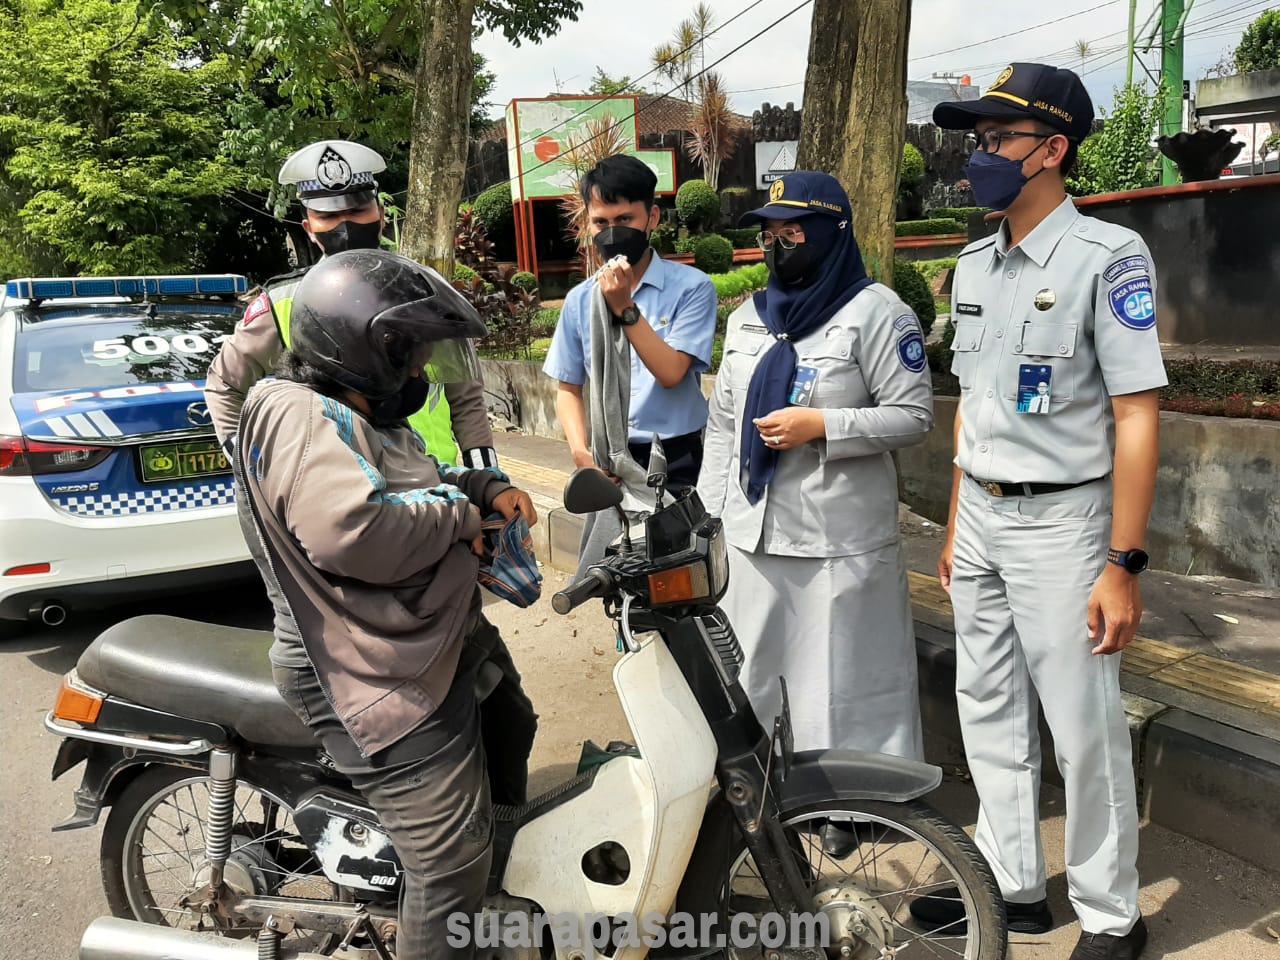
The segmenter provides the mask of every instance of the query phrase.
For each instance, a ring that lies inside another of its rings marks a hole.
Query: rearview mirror
[[[573,514],[588,514],[618,506],[623,502],[623,494],[620,486],[600,470],[592,467],[584,467],[577,469],[566,484],[563,493],[564,508]]]

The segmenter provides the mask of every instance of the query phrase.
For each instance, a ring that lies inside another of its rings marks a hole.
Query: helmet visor
[[[482,379],[479,360],[473,341],[465,337],[417,344],[414,349],[413,368],[420,368],[425,379],[431,382],[444,384],[478,380]]]

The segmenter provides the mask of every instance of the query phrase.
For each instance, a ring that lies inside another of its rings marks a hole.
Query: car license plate
[[[207,440],[191,441],[145,446],[140,451],[143,482],[155,483],[217,475],[231,474],[231,468],[216,438]]]

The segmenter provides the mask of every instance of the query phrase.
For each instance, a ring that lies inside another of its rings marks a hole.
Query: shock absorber
[[[210,756],[209,771],[210,775],[208,812],[205,830],[206,842],[206,855],[210,868],[209,884],[215,891],[223,881],[225,865],[230,852],[234,814],[234,801],[237,784],[236,777],[237,754],[232,750],[216,747]]]

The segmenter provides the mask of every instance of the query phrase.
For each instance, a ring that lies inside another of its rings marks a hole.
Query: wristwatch
[[[1108,562],[1122,567],[1132,574],[1139,574],[1148,568],[1149,556],[1147,552],[1141,549],[1135,549],[1124,551],[1109,549],[1107,557]]]
[[[630,326],[636,324],[639,320],[641,316],[637,306],[634,303],[625,308],[620,315],[613,314],[613,318],[623,326]]]

